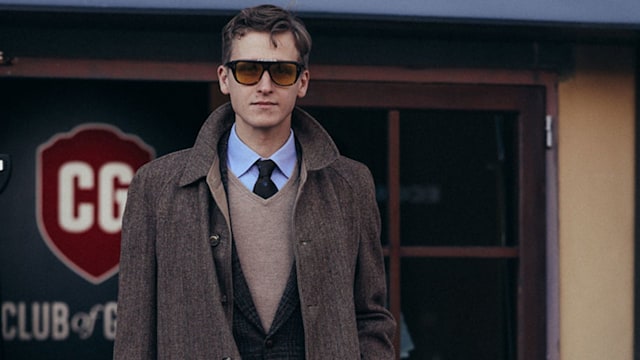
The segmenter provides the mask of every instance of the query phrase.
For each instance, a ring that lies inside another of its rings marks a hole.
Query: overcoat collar
[[[231,104],[227,103],[216,109],[207,119],[200,130],[193,147],[192,147],[180,181],[180,186],[186,186],[200,179],[205,178],[215,159],[219,158],[218,149],[218,142],[225,132],[229,131],[235,119],[235,114],[232,109]],[[328,134],[316,120],[300,108],[295,107],[292,116],[292,127],[296,138],[303,152],[301,158],[308,171],[318,170],[327,166],[337,159],[339,155],[338,149]]]

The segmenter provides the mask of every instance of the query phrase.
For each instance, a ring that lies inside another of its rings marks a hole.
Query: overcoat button
[[[220,243],[220,236],[216,234],[215,235],[211,235],[209,239],[210,245],[210,246],[215,247],[219,245]]]
[[[267,339],[265,342],[265,346],[268,350],[269,349],[273,348],[274,343],[272,339]]]

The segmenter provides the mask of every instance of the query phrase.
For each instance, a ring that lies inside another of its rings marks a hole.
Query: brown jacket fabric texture
[[[147,164],[138,171],[130,186],[123,224],[118,303],[118,318],[114,355],[117,360],[144,359],[240,359],[231,328],[233,316],[233,289],[231,269],[231,231],[226,196],[219,172],[218,142],[234,122],[234,113],[227,103],[214,111],[204,124],[192,148],[169,154]],[[396,323],[386,308],[386,283],[380,239],[380,221],[371,174],[365,166],[341,155],[325,130],[308,114],[296,107],[293,114],[292,127],[301,151],[300,183],[294,210],[294,253],[304,330],[307,359],[394,359],[392,340]]]

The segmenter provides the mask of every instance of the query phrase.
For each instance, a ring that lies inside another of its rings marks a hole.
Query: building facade
[[[399,359],[633,359],[635,344],[635,260],[638,70],[640,11],[633,2],[621,2],[616,8],[546,9],[526,4],[518,11],[490,4],[485,8],[434,4],[432,9],[413,1],[402,9],[389,9],[376,0],[361,10],[331,3],[319,8],[301,1],[298,11],[314,37],[309,94],[298,103],[321,121],[343,153],[367,164],[374,175],[383,224],[382,236],[388,275],[390,309],[401,322],[396,340]],[[17,5],[0,1],[0,226],[0,298],[2,305],[2,359],[58,358],[109,358],[115,331],[119,224],[129,179],[140,164],[171,151],[190,146],[209,111],[228,100],[217,90],[216,67],[220,60],[220,29],[243,3],[215,8],[192,1],[193,8],[175,8],[158,1],[141,1],[131,8],[114,1],[101,8],[62,3]]]

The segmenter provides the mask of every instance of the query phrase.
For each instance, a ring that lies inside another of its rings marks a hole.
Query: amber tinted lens
[[[248,85],[252,85],[258,83],[262,74],[264,70],[263,66],[259,63],[255,62],[248,62],[240,61],[235,64],[235,70],[234,74],[237,81],[242,84]]]
[[[293,84],[297,79],[297,65],[293,63],[282,63],[280,62],[271,64],[269,71],[272,81],[279,85],[284,86],[288,86]]]

